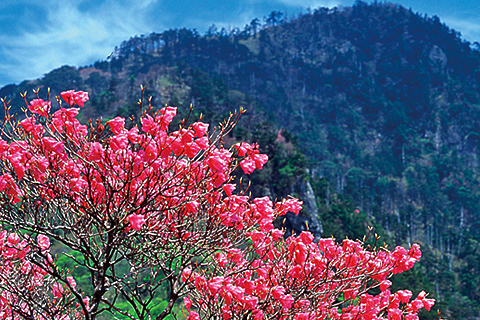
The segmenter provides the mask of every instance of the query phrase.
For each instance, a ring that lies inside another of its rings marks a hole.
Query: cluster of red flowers
[[[394,252],[365,250],[358,241],[344,240],[342,245],[337,245],[333,239],[321,239],[316,243],[310,233],[304,231],[297,237],[289,237],[283,246],[282,238],[283,232],[277,229],[272,229],[264,232],[255,230],[248,233],[258,258],[253,261],[246,256],[245,252],[227,250],[214,255],[223,276],[186,269],[183,274],[183,281],[190,285],[192,293],[185,298],[185,304],[189,311],[193,304],[204,314],[221,314],[223,319],[231,319],[236,315],[251,313],[254,319],[276,318],[285,319],[418,319],[417,314],[421,308],[430,309],[434,303],[434,299],[427,299],[425,292],[421,292],[416,299],[409,301],[413,293],[407,290],[391,293],[389,289],[391,283],[388,279],[392,272],[402,272],[411,268],[421,255],[418,245],[413,245],[408,252],[403,247],[397,247]],[[381,288],[381,293],[376,296],[368,294],[365,285],[365,276],[372,277]],[[341,294],[345,301],[341,307],[336,301]],[[191,311],[190,319],[198,318],[197,311]]]
[[[72,276],[66,275],[66,285],[52,276],[53,257],[50,253],[51,246],[49,238],[41,234],[37,236],[36,240],[26,236],[21,237],[16,233],[9,233],[5,230],[0,233],[0,283],[3,290],[0,290],[0,319],[21,319],[33,317],[41,319],[39,309],[48,307],[51,314],[58,314],[57,319],[65,320],[71,318],[66,314],[71,314],[73,318],[79,319],[83,317],[83,313],[77,309],[66,310],[64,300],[69,298],[68,288],[76,288],[76,282]],[[83,302],[88,305],[89,297],[83,297]],[[29,303],[32,299],[37,301],[38,305],[33,305]],[[74,307],[78,308],[78,304]]]
[[[302,202],[291,197],[274,203],[267,197],[251,199],[233,182],[232,172],[240,167],[246,175],[262,168],[269,158],[259,152],[258,145],[241,142],[226,150],[221,142],[222,131],[209,137],[209,125],[201,122],[181,126],[179,130],[170,132],[169,126],[176,115],[176,108],[168,107],[142,115],[139,126],[125,128],[125,118],[118,117],[106,122],[107,130],[100,123],[96,128],[83,125],[76,119],[79,109],[73,105],[84,106],[89,94],[70,90],[60,94],[69,106],[50,114],[51,104],[37,98],[27,106],[32,115],[21,121],[16,136],[10,136],[8,142],[0,138],[0,162],[4,172],[0,176],[0,190],[3,194],[3,203],[19,208],[29,204],[32,212],[43,212],[38,208],[47,203],[68,204],[70,211],[58,217],[76,226],[67,230],[74,235],[76,229],[86,228],[78,237],[89,234],[92,223],[96,223],[92,237],[102,233],[118,234],[119,252],[133,252],[128,257],[151,264],[160,263],[154,254],[136,251],[135,242],[138,237],[151,240],[149,251],[162,250],[164,256],[177,251],[171,249],[174,243],[187,248],[184,252],[195,251],[202,263],[187,262],[175,270],[181,273],[182,289],[174,295],[183,297],[190,319],[213,316],[225,319],[243,318],[246,314],[255,319],[416,319],[420,308],[430,309],[434,302],[422,292],[411,302],[411,291],[390,292],[389,276],[411,269],[421,254],[417,244],[407,250],[399,246],[392,252],[380,248],[368,249],[360,242],[345,239],[341,245],[331,238],[315,241],[308,231],[284,240],[283,231],[274,227],[274,219],[290,211],[299,214]],[[1,268],[5,270],[28,270],[29,286],[42,286],[42,279],[56,279],[49,287],[50,296],[58,300],[69,292],[78,300],[75,308],[81,306],[84,314],[98,307],[103,298],[100,294],[95,295],[92,307],[77,290],[73,278],[55,269],[34,267],[24,255],[29,248],[48,260],[39,265],[54,266],[54,261],[49,256],[50,241],[44,228],[38,228],[37,244],[27,240],[19,241],[19,235],[3,233]],[[0,284],[0,312],[9,313],[17,296]],[[368,293],[372,287],[380,287],[381,293],[375,296]]]

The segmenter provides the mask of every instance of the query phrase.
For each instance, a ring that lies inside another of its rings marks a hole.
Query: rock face
[[[292,233],[299,234],[303,231],[309,230],[314,236],[317,241],[321,236],[323,231],[321,221],[317,218],[312,216],[300,215],[296,215],[292,213],[287,213],[284,226],[285,226],[286,230],[285,236],[287,237],[291,235]]]
[[[299,180],[294,189],[299,199],[303,201],[303,207],[304,209],[298,216],[292,213],[288,213],[285,218],[284,227],[287,229],[286,234],[287,237],[293,233],[298,234],[308,229],[315,236],[315,240],[321,237],[323,230],[321,221],[318,218],[318,209],[314,192],[312,186],[308,180],[299,179]]]
[[[446,66],[448,61],[446,54],[443,52],[441,48],[436,45],[433,45],[432,49],[430,50],[429,57],[432,63],[438,65],[441,69],[445,69]]]
[[[303,201],[304,209],[311,215],[312,215],[316,216],[318,211],[317,203],[316,202],[316,198],[312,187],[309,181],[308,180],[306,181],[299,181],[298,185],[299,193],[302,196],[299,198]]]

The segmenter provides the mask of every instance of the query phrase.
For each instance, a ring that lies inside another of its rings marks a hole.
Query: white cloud
[[[123,2],[108,0],[84,13],[79,9],[80,1],[48,0],[45,4],[48,11],[47,18],[48,23],[43,27],[28,30],[20,37],[14,37],[4,33],[0,35],[2,63],[0,65],[0,81],[13,81],[18,82],[25,79],[32,79],[40,77],[51,69],[66,65],[83,65],[90,64],[97,60],[105,59],[115,46],[132,36],[152,32],[152,28],[144,18],[145,8],[153,4],[156,0],[148,0],[132,2],[128,1]]]
[[[443,17],[441,20],[447,24],[451,28],[457,31],[461,32],[463,38],[471,42],[476,42],[474,41],[480,42],[480,24],[477,19],[463,19],[455,17]]]
[[[190,19],[190,24],[195,26],[195,28],[201,32],[206,32],[210,26],[212,26],[214,23],[218,30],[223,27],[228,30],[236,27],[242,29],[245,25],[250,23],[253,19],[259,17],[254,10],[253,11],[249,5],[245,8],[241,8],[238,12],[231,13],[233,14],[227,16],[222,19],[218,19],[209,21],[199,18],[194,19]]]
[[[218,28],[225,27],[237,27],[241,29],[247,24],[249,24],[254,18],[258,18],[262,20],[262,17],[269,14],[273,10],[280,10],[275,8],[277,4],[291,9],[286,11],[289,16],[294,15],[309,8],[314,9],[320,7],[326,7],[331,8],[337,6],[342,5],[345,0],[274,0],[273,2],[262,0],[249,0],[245,1],[242,1],[239,12],[230,15],[227,20],[219,21],[218,20],[214,22]],[[256,10],[259,5],[267,3],[272,9],[267,12],[263,12]],[[197,21],[202,24],[206,24],[204,20]],[[209,26],[213,23],[210,21]]]
[[[331,8],[342,4],[342,0],[276,0],[279,2],[286,5],[291,6],[299,7],[308,8],[314,9],[320,7],[326,7]]]

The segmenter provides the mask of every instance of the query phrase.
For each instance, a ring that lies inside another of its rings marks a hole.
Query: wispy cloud
[[[66,64],[71,65],[85,65],[106,57],[116,45],[132,36],[153,31],[151,26],[145,22],[144,16],[145,8],[152,4],[153,0],[136,1],[135,3],[127,1],[123,2],[104,1],[86,11],[80,9],[81,1],[48,0],[43,2],[47,13],[44,22],[24,30],[21,36],[2,33],[0,37],[2,62],[0,66],[0,85],[10,82],[16,82],[26,79],[38,78],[50,70]]]
[[[451,28],[457,31],[461,32],[463,38],[471,42],[480,41],[480,23],[477,19],[469,18],[447,17],[441,19]]]
[[[320,7],[327,7],[331,8],[340,5],[352,0],[244,0],[242,1],[237,1],[238,5],[236,11],[224,16],[223,19],[208,22],[199,20],[198,22],[201,24],[209,23],[210,26],[213,22],[218,27],[237,27],[242,28],[249,23],[255,18],[262,18],[267,15],[273,10],[277,11],[286,12],[288,16],[293,16],[300,12],[305,12],[307,8],[314,9]]]
[[[307,8],[312,8],[312,9],[320,7],[328,7],[330,8],[335,6],[342,5],[344,1],[336,0],[276,0],[279,2],[289,6],[293,6]]]

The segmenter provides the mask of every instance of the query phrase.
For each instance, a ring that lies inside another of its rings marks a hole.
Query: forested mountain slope
[[[45,96],[47,87],[51,88],[53,96],[65,89],[88,90],[92,98],[82,115],[84,119],[101,116],[108,118],[118,114],[125,116],[138,112],[139,84],[146,85],[145,94],[153,96],[152,103],[156,108],[166,104],[179,106],[186,115],[190,104],[194,104],[194,117],[203,111],[207,121],[219,121],[229,112],[242,106],[248,110],[239,128],[232,134],[230,144],[240,138],[259,142],[272,160],[265,170],[252,178],[259,187],[251,192],[278,197],[293,193],[303,198],[311,226],[317,233],[339,237],[361,238],[370,224],[391,245],[419,242],[425,255],[419,266],[395,285],[405,287],[428,286],[444,316],[453,319],[480,318],[480,179],[479,175],[480,139],[480,45],[468,43],[436,17],[422,16],[395,4],[366,4],[358,1],[353,7],[328,9],[320,8],[294,18],[286,18],[281,12],[273,12],[262,21],[255,19],[243,29],[217,30],[213,25],[204,36],[193,30],[182,29],[133,38],[121,44],[111,59],[80,68],[66,66],[50,72],[41,79],[1,88],[0,95],[13,99],[12,104],[17,112],[23,101],[17,93],[39,87]],[[303,225],[305,218],[287,223]]]

